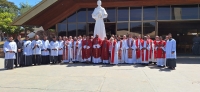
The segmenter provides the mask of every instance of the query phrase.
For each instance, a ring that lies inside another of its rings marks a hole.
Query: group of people
[[[95,37],[91,36],[92,37],[86,36],[81,36],[72,38],[72,36],[67,37],[65,36],[63,37],[59,36],[57,41],[56,37],[51,38],[54,40],[49,41],[47,36],[44,36],[43,40],[40,40],[38,35],[35,36],[34,40],[31,41],[27,35],[24,41],[21,40],[20,34],[14,42],[12,36],[9,37],[8,41],[6,41],[4,45],[5,59],[5,69],[13,69],[15,63],[15,67],[19,67],[36,65],[47,64],[67,63],[71,62],[76,63],[80,62],[87,63],[91,63],[98,64],[96,63],[113,64],[113,65],[120,64],[138,64],[147,65],[151,63],[157,64],[158,67],[164,67],[166,66],[174,70],[176,66],[176,43],[175,39],[173,39],[171,34],[168,35],[164,41],[162,37],[156,36],[154,41],[151,39],[149,35],[143,37],[143,40],[140,35],[134,37],[130,34],[128,35],[124,35],[123,37],[119,36],[112,36],[109,40],[106,36],[104,39],[100,39],[97,34]]]

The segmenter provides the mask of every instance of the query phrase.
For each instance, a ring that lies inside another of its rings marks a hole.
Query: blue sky
[[[19,4],[22,2],[26,3],[27,1],[28,3],[29,4],[32,6],[33,6],[37,4],[41,1],[43,0],[8,0],[8,1],[16,3],[14,4],[17,5],[19,8]]]

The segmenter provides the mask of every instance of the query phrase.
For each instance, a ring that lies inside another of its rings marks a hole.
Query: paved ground
[[[23,68],[19,68],[12,70],[3,70],[3,59],[0,59],[0,92],[59,92],[200,92],[200,58],[196,58],[187,56],[188,57],[179,57],[177,66],[176,70],[170,71],[172,70],[162,68],[158,68],[154,66],[149,66],[145,67],[138,65],[120,65],[116,66],[96,65],[75,64],[59,65],[52,65],[36,66]]]

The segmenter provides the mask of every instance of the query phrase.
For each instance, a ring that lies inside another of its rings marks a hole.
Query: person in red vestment
[[[93,51],[92,56],[93,54],[92,59],[93,59],[93,63],[100,63],[101,61],[101,47],[102,41],[97,34],[96,36],[93,40]]]
[[[161,35],[159,38],[160,42],[158,43],[157,52],[157,63],[158,67],[164,67],[165,65],[165,51],[164,53],[165,44],[166,44],[164,40],[163,41]]]
[[[147,35],[147,40],[150,46],[149,55],[149,61],[151,64],[154,60],[154,49],[153,51],[154,46],[153,41],[150,37],[150,35]]]
[[[140,45],[143,40],[141,39],[141,35],[138,35],[138,36],[135,43],[136,45],[136,63],[142,63],[141,54]]]
[[[81,44],[82,42],[82,52],[81,50],[82,54],[81,52],[83,61],[84,63],[85,59],[84,61],[85,57],[84,58],[85,49],[83,43],[85,42],[86,38],[86,36],[84,34]]]
[[[110,64],[112,64],[117,65],[118,63],[118,48],[117,41],[113,39],[115,38],[111,37],[110,40],[110,45],[109,49],[110,55]]]
[[[82,45],[84,49],[84,53],[83,54],[84,60],[86,63],[90,63],[91,61],[91,53],[92,45],[92,41],[91,41],[89,36],[88,35],[86,39],[82,44]]]
[[[142,42],[141,40],[141,45],[140,46],[141,52],[142,64],[144,65],[148,65],[149,63],[149,54],[150,46],[148,41],[147,40],[147,36],[144,36],[144,40]]]
[[[103,61],[103,63],[108,64],[109,62],[109,55],[110,57],[109,50],[110,43],[107,38],[108,37],[105,37],[102,43],[101,48],[102,46],[101,51],[101,58]]]
[[[154,59],[155,59],[154,63],[155,65],[158,61],[157,60],[158,54],[157,53],[157,49],[159,46],[159,41],[160,43],[159,36],[156,36],[155,40],[154,41]]]

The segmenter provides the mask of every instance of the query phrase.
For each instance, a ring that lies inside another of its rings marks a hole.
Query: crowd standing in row
[[[124,64],[122,63],[131,64],[138,64],[147,65],[151,63],[157,64],[158,67],[164,67],[166,66],[174,70],[176,66],[176,43],[175,39],[173,39],[171,34],[167,35],[165,40],[161,39],[163,38],[156,35],[155,40],[150,39],[150,36],[144,36],[142,40],[140,35],[133,37],[130,33],[128,36],[124,35],[122,40],[120,36],[112,36],[109,40],[106,36],[104,39],[100,39],[97,34],[96,37],[83,36],[83,39],[81,36],[72,38],[72,36],[67,37],[65,36],[63,37],[59,36],[57,41],[57,37],[53,37],[53,39],[50,43],[47,36],[44,36],[44,40],[40,40],[38,35],[36,35],[34,40],[31,41],[27,35],[24,41],[21,40],[20,34],[14,42],[12,36],[9,37],[8,41],[6,41],[4,45],[5,59],[5,69],[13,69],[13,62],[15,65],[15,67],[19,67],[36,65],[47,64],[67,63],[71,62],[76,63],[80,62],[87,63],[92,63],[96,64],[100,63],[109,64]]]

